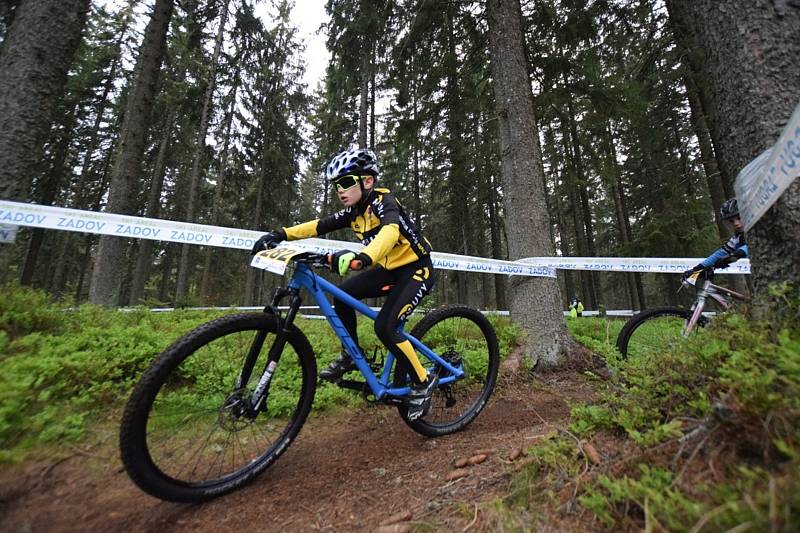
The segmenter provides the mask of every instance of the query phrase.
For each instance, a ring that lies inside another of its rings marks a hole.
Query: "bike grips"
[[[364,262],[358,259],[354,259],[350,261],[349,268],[352,270],[361,270],[364,266]],[[329,267],[333,268],[332,264],[333,258],[333,254],[327,254],[327,262]]]

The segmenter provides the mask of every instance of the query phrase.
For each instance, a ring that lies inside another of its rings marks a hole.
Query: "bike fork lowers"
[[[298,288],[279,288],[274,291],[271,305],[266,308],[265,312],[273,314],[277,319],[278,324],[274,340],[269,350],[267,360],[258,383],[249,398],[250,412],[253,417],[261,410],[268,397],[270,382],[279,363],[280,357],[286,344],[288,336],[301,303],[301,299]],[[237,390],[242,388],[249,380],[257,360],[267,336],[267,332],[263,330],[258,332],[251,345],[242,370],[236,384]],[[277,305],[284,296],[289,296],[289,308],[285,317],[282,317]]]
[[[697,299],[692,309],[692,313],[689,319],[684,326],[683,336],[688,337],[691,332],[695,329],[700,320],[700,318],[704,309],[706,300],[706,290],[700,290]]]

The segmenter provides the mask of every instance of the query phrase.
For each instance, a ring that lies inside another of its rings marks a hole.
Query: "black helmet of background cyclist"
[[[326,176],[329,181],[348,174],[356,174],[371,175],[375,177],[379,174],[379,170],[377,158],[374,152],[368,149],[358,148],[360,149],[350,149],[342,152],[333,158],[326,169]]]
[[[740,216],[739,215],[739,210],[738,203],[736,198],[730,198],[724,203],[720,209],[720,213],[723,219],[728,219]]]

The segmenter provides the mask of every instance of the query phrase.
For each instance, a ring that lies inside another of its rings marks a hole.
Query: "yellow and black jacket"
[[[419,232],[396,198],[387,188],[373,188],[361,202],[331,215],[283,229],[289,241],[319,236],[335,230],[350,227],[365,246],[361,253],[369,257],[372,263],[390,270],[406,265],[430,254],[432,245]]]

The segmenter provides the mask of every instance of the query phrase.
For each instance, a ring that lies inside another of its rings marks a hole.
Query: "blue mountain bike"
[[[253,260],[253,265],[280,275],[291,270],[289,284],[274,291],[271,303],[262,312],[228,315],[199,326],[172,344],[151,363],[136,385],[123,413],[120,434],[121,458],[130,477],[143,491],[163,500],[185,502],[203,501],[232,491],[248,483],[276,461],[297,436],[312,406],[318,381],[314,349],[294,322],[301,304],[301,289],[308,291],[362,374],[363,380],[342,380],[337,385],[362,393],[367,400],[396,407],[406,424],[425,436],[434,437],[456,432],[466,427],[483,409],[495,386],[499,364],[499,348],[493,327],[480,312],[464,306],[442,307],[426,314],[405,337],[412,343],[429,372],[437,372],[440,378],[427,415],[410,421],[403,398],[410,390],[407,364],[397,362],[390,352],[368,358],[347,332],[326,296],[332,295],[374,321],[377,313],[313,272],[317,268],[328,268],[329,256],[283,247],[259,253]],[[288,298],[288,311],[280,312],[277,304]]]

